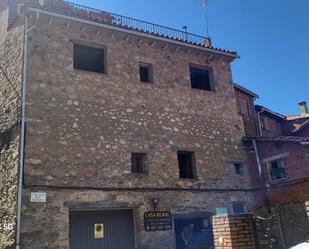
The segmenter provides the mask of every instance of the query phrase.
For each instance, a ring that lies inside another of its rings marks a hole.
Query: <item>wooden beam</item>
[[[49,20],[49,25],[53,24],[53,19],[54,21],[53,17],[50,17]]]
[[[156,41],[153,41],[151,45],[151,47],[154,47],[156,43]]]
[[[180,50],[180,46],[177,46],[175,52],[178,52]]]
[[[163,50],[167,50],[167,49],[169,45],[167,42],[166,44],[163,48]]]
[[[213,54],[211,54],[206,58],[210,60],[213,58]]]
[[[86,25],[83,25],[82,30],[80,31],[85,32],[86,28]]]

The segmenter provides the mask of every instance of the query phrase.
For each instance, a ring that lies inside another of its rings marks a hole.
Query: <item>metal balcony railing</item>
[[[63,13],[68,15],[86,19],[100,23],[116,26],[127,29],[133,30],[167,38],[181,41],[193,44],[199,45],[210,46],[210,39],[202,36],[197,35],[187,32],[155,24],[124,16],[100,10],[84,6],[70,2],[59,0],[45,0],[43,6],[45,8]]]

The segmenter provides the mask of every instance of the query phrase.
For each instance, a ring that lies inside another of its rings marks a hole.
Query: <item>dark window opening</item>
[[[190,67],[190,71],[191,85],[192,88],[210,91],[214,91],[213,81],[213,77],[211,69],[203,69],[194,67]]]
[[[243,164],[237,163],[234,164],[234,169],[236,174],[241,175],[243,174]]]
[[[145,173],[145,160],[146,154],[144,153],[132,153],[131,156],[131,167],[132,173]]]
[[[153,82],[153,80],[152,65],[150,64],[140,64],[139,69],[140,77],[140,81],[142,82],[149,83]]]
[[[103,48],[97,48],[85,46],[77,44],[74,44],[74,69],[86,70],[89,71],[101,73],[105,73],[106,72],[105,51]]]
[[[178,151],[178,155],[179,171],[179,177],[182,178],[187,178],[191,179],[195,178],[194,165],[194,153],[192,152],[182,151]]]
[[[245,210],[244,203],[240,202],[234,202],[232,205],[234,215],[235,214],[245,213]]]
[[[283,159],[278,159],[280,160],[272,161],[270,164],[270,176],[271,180],[276,180],[285,179],[287,177],[285,168],[284,161]]]
[[[195,248],[202,249],[214,248],[213,233],[212,219],[210,215],[192,216],[188,213],[187,217],[183,217],[174,219],[174,225],[176,244],[176,249],[190,249]],[[205,222],[206,219],[209,222]]]

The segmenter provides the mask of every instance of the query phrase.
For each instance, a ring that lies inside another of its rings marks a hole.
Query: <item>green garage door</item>
[[[132,210],[117,210],[113,211],[70,211],[70,231],[69,235],[70,243],[70,249],[134,249],[134,231]]]

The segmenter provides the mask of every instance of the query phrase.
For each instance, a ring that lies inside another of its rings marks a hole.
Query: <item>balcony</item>
[[[60,0],[45,0],[40,2],[40,8],[67,15],[84,19],[90,20],[98,23],[105,24],[126,29],[150,34],[156,36],[162,37],[175,40],[205,47],[211,47],[210,39],[206,37],[201,36],[187,32],[151,23],[120,15],[96,9],[88,7],[73,3]],[[37,6],[38,6],[37,0],[30,1]]]

